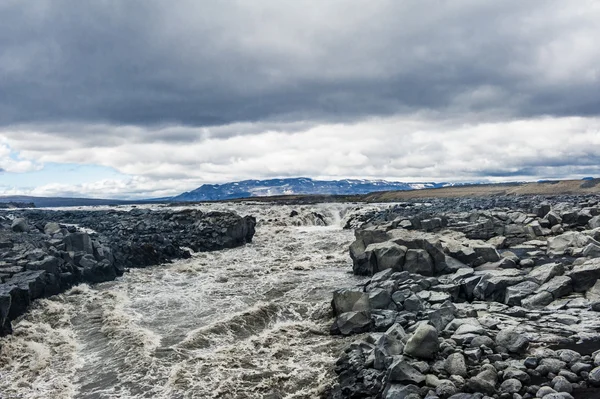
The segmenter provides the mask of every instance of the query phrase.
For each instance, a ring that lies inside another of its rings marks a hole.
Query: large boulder
[[[419,274],[425,276],[432,276],[434,271],[434,264],[431,257],[428,252],[422,249],[411,249],[406,252],[406,256],[404,266],[404,270],[415,274]]]
[[[334,291],[333,295],[332,306],[335,314],[339,315],[343,313],[354,311],[355,312],[366,311],[370,311],[371,309],[369,298],[369,294],[366,293],[359,289],[341,289]]]
[[[587,235],[580,232],[570,231],[555,237],[548,240],[548,246],[547,251],[549,255],[563,255],[570,248],[582,248],[586,246],[591,243],[598,244],[593,238]]]
[[[373,274],[377,272],[389,269],[396,271],[402,271],[407,250],[407,248],[390,241],[380,243],[374,243],[367,246],[365,250],[366,253],[371,252],[374,257],[375,263]]]
[[[422,323],[417,328],[407,341],[404,350],[405,354],[416,358],[429,359],[433,359],[439,350],[438,333],[435,327]]]
[[[84,252],[88,254],[93,254],[93,248],[92,241],[90,237],[87,233],[79,232],[74,232],[76,233],[71,233],[65,236],[63,240],[66,250],[72,252]]]
[[[369,331],[372,324],[370,313],[365,311],[353,311],[344,313],[338,316],[331,329],[332,334],[351,335]]]
[[[592,287],[600,277],[600,258],[596,258],[585,262],[584,264],[574,266],[572,270],[566,274],[573,280],[573,287],[574,291],[579,292],[585,291]]]

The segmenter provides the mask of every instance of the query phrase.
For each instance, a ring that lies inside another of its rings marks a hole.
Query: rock
[[[42,260],[29,262],[26,266],[27,270],[44,270],[49,273],[54,274],[59,273],[59,261],[55,256],[46,255]]]
[[[404,270],[415,274],[419,274],[425,276],[433,276],[434,266],[433,261],[431,257],[428,252],[422,249],[409,249],[406,253],[405,261],[404,266]]]
[[[562,222],[562,218],[558,213],[554,211],[550,211],[545,217],[548,221],[550,225],[551,226],[560,225]]]
[[[528,348],[529,344],[529,340],[522,334],[515,331],[511,329],[504,329],[497,333],[495,342],[497,346],[505,347],[509,352],[516,353],[522,353]]]
[[[596,387],[600,387],[600,367],[596,367],[590,371],[588,377],[588,381],[591,385]]]
[[[540,285],[544,284],[552,278],[556,276],[564,274],[564,268],[562,264],[558,263],[549,263],[547,264],[541,265],[532,270],[526,277],[526,279],[534,282]]]
[[[566,275],[572,279],[574,291],[579,292],[586,291],[594,285],[600,276],[600,259],[596,258],[585,262],[582,264],[574,266],[572,270],[568,273]]]
[[[445,368],[446,372],[450,375],[458,375],[462,377],[468,377],[468,373],[466,364],[465,359],[462,353],[453,353],[446,359],[445,364]]]
[[[332,333],[338,333],[342,335],[348,335],[360,333],[368,331],[372,323],[370,313],[365,311],[353,311],[340,314],[337,318],[332,329]]]
[[[500,388],[500,392],[512,394],[517,393],[521,390],[523,385],[522,384],[520,380],[514,379],[510,378],[512,379],[507,379],[501,384]]]
[[[425,376],[415,368],[408,363],[403,356],[398,356],[390,366],[388,370],[388,377],[389,381],[394,382],[406,384],[414,384],[418,385],[422,384],[425,380]]]
[[[439,349],[438,335],[437,331],[433,326],[426,324],[420,324],[413,334],[409,338],[404,349],[405,354],[416,358],[429,359],[433,359],[438,351]]]
[[[366,253],[372,253],[375,258],[376,265],[374,268],[374,272],[378,272],[383,270],[390,269],[397,271],[402,271],[406,254],[407,248],[399,245],[391,241],[386,241],[381,243],[374,243],[367,246],[365,250]]]
[[[588,257],[597,258],[595,257],[600,257],[600,246],[596,244],[592,243],[589,243],[583,250],[583,256]]]
[[[553,295],[554,300],[569,294],[573,291],[572,281],[570,277],[566,276],[556,276],[549,281],[540,286],[535,292],[538,293],[545,291]]]
[[[524,281],[520,283],[506,288],[505,299],[504,303],[508,305],[515,306],[521,305],[521,300],[530,295],[534,293],[540,286],[536,283],[532,281]]]
[[[14,219],[11,225],[11,228],[13,232],[22,233],[28,232],[29,230],[29,226],[26,219],[24,218],[17,218],[15,219]]]
[[[44,228],[44,233],[49,235],[53,235],[59,233],[61,230],[61,228],[59,224],[55,222],[47,222]]]
[[[389,384],[386,388],[383,394],[383,399],[409,399],[408,397],[413,394],[419,394],[419,389],[417,386],[413,385],[393,384]]]
[[[533,295],[521,300],[521,304],[523,307],[531,309],[536,308],[540,308],[548,305],[555,299],[550,293],[546,291],[541,292]]]
[[[592,229],[600,228],[600,216],[596,215],[589,220],[588,223],[589,228]]]
[[[350,312],[370,311],[371,309],[369,297],[369,294],[357,289],[342,289],[334,291],[333,295],[332,306],[334,314],[338,315],[343,313]]]
[[[368,303],[372,309],[387,309],[391,301],[391,297],[388,291],[384,289],[379,288],[368,291]],[[360,309],[363,310],[369,310],[367,309]]]
[[[66,251],[77,252],[83,252],[93,255],[93,251],[92,242],[90,237],[87,233],[77,232],[75,233],[71,233],[64,237],[63,241],[65,245]]]
[[[573,392],[573,388],[571,383],[564,377],[560,376],[556,376],[552,381],[552,387],[558,392],[565,392],[569,393]]]
[[[582,233],[573,231],[569,231],[567,232],[555,237],[548,240],[548,246],[547,253],[553,255],[563,255],[567,249],[572,248],[582,248],[591,243],[597,243],[590,237]]]

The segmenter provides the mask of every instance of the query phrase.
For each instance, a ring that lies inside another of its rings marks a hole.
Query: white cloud
[[[41,165],[26,159],[22,159],[17,157],[14,157],[10,147],[8,145],[0,143],[0,173],[4,172],[21,173],[28,172],[41,169]]]
[[[287,124],[258,133],[239,135],[213,135],[210,129],[198,129],[197,138],[188,142],[163,142],[123,141],[110,147],[90,146],[89,137],[70,137],[69,146],[59,145],[65,141],[62,137],[40,131],[23,134],[4,132],[5,140],[26,159],[41,163],[49,162],[88,163],[111,167],[133,178],[121,180],[104,180],[76,186],[55,183],[36,188],[31,193],[38,195],[57,195],[71,192],[100,197],[134,197],[171,195],[194,188],[203,183],[280,176],[306,176],[326,178],[360,177],[409,181],[476,180],[481,179],[504,180],[573,177],[600,174],[600,158],[596,150],[600,145],[600,119],[575,117],[563,118],[543,118],[468,124],[462,124],[460,120],[431,120],[417,115],[412,117],[378,118],[351,124],[329,124],[285,131]],[[124,128],[105,126],[108,138]],[[260,131],[260,124],[256,124],[254,131]],[[186,130],[191,128],[168,128]]]

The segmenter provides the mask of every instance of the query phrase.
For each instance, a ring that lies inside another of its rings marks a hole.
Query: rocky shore
[[[332,305],[336,320],[331,328],[332,334],[357,335],[357,340],[347,348],[336,364],[339,382],[329,394],[330,398],[445,399],[501,398],[506,399],[535,398],[558,399],[598,397],[600,384],[600,210],[599,196],[559,196],[555,197],[511,197],[456,199],[441,199],[402,204],[384,212],[374,212],[362,218],[363,227],[355,231],[356,240],[350,248],[354,274],[367,276],[361,285],[334,292]]]
[[[0,213],[0,336],[12,332],[11,321],[23,314],[34,300],[57,294],[80,282],[95,283],[113,280],[128,268],[150,266],[190,256],[190,251],[208,251],[239,246],[251,241],[254,234],[255,218],[248,216],[242,217],[230,212],[203,212],[191,209],[180,211],[168,210],[154,211],[146,209],[134,209],[130,211],[70,211],[22,210]]]

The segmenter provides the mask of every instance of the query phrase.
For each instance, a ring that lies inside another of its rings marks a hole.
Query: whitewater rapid
[[[333,381],[333,363],[348,340],[329,336],[331,290],[359,283],[360,279],[350,274],[351,266],[347,250],[354,232],[340,229],[350,212],[358,212],[354,204],[326,204],[311,206],[295,206],[255,204],[203,205],[207,209],[232,209],[242,215],[253,214],[259,219],[253,243],[238,248],[197,254],[190,259],[144,269],[134,269],[115,281],[92,286],[80,285],[61,295],[38,301],[26,315],[14,324],[14,335],[0,339],[0,398],[6,398],[309,398],[318,397]],[[298,212],[297,216],[289,216],[293,210]]]

